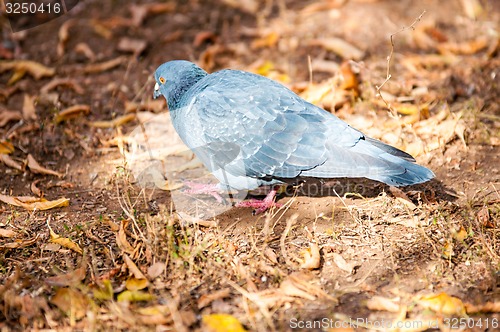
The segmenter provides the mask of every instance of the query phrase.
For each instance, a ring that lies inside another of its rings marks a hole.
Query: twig
[[[426,11],[424,10],[414,21],[410,26],[404,27],[398,31],[390,35],[391,48],[389,56],[387,58],[387,66],[386,77],[380,86],[376,86],[376,92],[377,92],[376,96],[381,98],[381,99],[386,105],[389,110],[393,116],[397,117],[397,112],[393,108],[389,102],[382,96],[381,91],[382,87],[390,80],[392,76],[390,72],[390,67],[394,52],[395,45],[394,44],[394,36],[407,30],[410,29],[414,30],[416,25],[422,18]]]

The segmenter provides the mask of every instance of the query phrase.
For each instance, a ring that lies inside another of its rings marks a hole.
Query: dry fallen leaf
[[[119,294],[118,293],[117,300],[119,302],[145,302],[150,301],[154,299],[154,296],[148,293],[141,291],[134,291],[126,290]]]
[[[213,301],[225,298],[230,297],[231,293],[231,289],[229,288],[224,288],[208,294],[204,294],[199,298],[197,303],[198,309],[201,309],[211,304]]]
[[[331,37],[327,38],[315,39],[310,42],[310,45],[315,46],[320,46],[329,51],[334,53],[347,60],[353,60],[357,61],[361,60],[364,56],[364,51],[363,51],[355,46],[340,38]]]
[[[134,39],[126,37],[122,37],[124,38],[121,38],[117,46],[118,51],[133,53],[136,55],[140,54],[145,50],[147,46],[147,42],[146,40],[138,39]]]
[[[70,286],[77,286],[84,280],[86,276],[87,266],[87,260],[84,255],[80,264],[80,267],[68,273],[55,276],[46,278],[45,281],[48,285],[53,286],[63,287]]]
[[[126,237],[126,234],[125,229],[128,223],[128,220],[122,220],[120,227],[116,236],[116,240],[118,247],[126,253],[131,254],[134,252],[134,248],[131,246]]]
[[[130,273],[132,273],[136,279],[146,279],[146,277],[145,276],[133,261],[125,252],[123,255],[123,259]]]
[[[9,154],[13,152],[14,152],[15,149],[13,144],[11,142],[3,140],[0,140],[0,154]]]
[[[99,121],[89,122],[88,124],[93,127],[100,128],[112,128],[120,126],[132,121],[136,118],[136,115],[131,113],[132,114],[128,114],[115,118],[114,120],[106,121]]]
[[[145,288],[149,285],[149,283],[147,279],[139,279],[132,277],[128,279],[125,284],[127,290],[134,291],[141,290]]]
[[[36,243],[39,237],[39,234],[36,235],[36,236],[30,239],[26,240],[19,240],[14,242],[2,244],[0,244],[0,249],[15,249],[28,247]]]
[[[125,57],[120,56],[114,59],[99,63],[87,65],[88,66],[84,67],[83,72],[89,74],[94,73],[98,73],[106,71],[116,67],[120,65],[126,61]]]
[[[76,80],[67,78],[55,78],[43,86],[40,90],[41,94],[47,94],[52,90],[61,85],[66,86],[72,89],[78,94],[83,94],[84,90],[81,86]]]
[[[0,73],[9,70],[15,70],[13,75],[8,82],[8,85],[11,85],[23,78],[26,73],[30,74],[33,77],[38,80],[43,77],[51,77],[55,75],[55,69],[47,67],[37,62],[32,61],[28,60],[16,60],[12,61],[8,61],[0,62]]]
[[[31,96],[25,93],[24,98],[22,112],[23,118],[26,120],[36,120],[37,118],[35,106],[35,102],[36,98],[35,96]]]
[[[49,222],[50,218],[47,221],[47,225],[49,229],[50,237],[50,242],[58,244],[64,247],[72,250],[80,254],[83,254],[83,252],[79,245],[71,240],[72,239],[62,237],[54,232],[51,227]]]
[[[227,314],[212,314],[208,315],[203,315],[202,322],[203,330],[209,332],[244,332],[246,331],[238,319],[231,315]]]
[[[61,26],[58,33],[58,37],[59,39],[57,47],[57,53],[58,57],[62,57],[65,53],[65,45],[67,41],[69,38],[69,29],[76,23],[73,19],[69,19],[61,25]]]
[[[148,267],[147,274],[147,275],[150,279],[154,279],[161,275],[165,270],[166,268],[166,264],[162,262],[157,262]]]
[[[375,310],[393,312],[399,312],[400,310],[400,306],[393,300],[384,297],[378,296],[374,296],[366,302],[366,304],[367,308],[371,310]]]
[[[18,111],[13,111],[2,109],[0,109],[0,127],[1,127],[5,126],[8,122],[22,120],[22,116],[20,112]]]
[[[16,169],[20,171],[24,171],[24,165],[19,164],[19,163],[12,159],[9,155],[2,153],[0,153],[0,161],[4,163],[7,166]],[[1,145],[0,147],[1,149]]]
[[[299,268],[312,270],[320,267],[321,256],[320,255],[319,247],[316,242],[312,242],[309,249],[303,251],[304,259],[304,261]]]
[[[46,199],[35,197],[31,197],[19,196],[17,197],[0,194],[0,201],[12,205],[22,207],[26,209],[31,211],[36,210],[48,210],[53,208],[60,207],[68,206],[70,200],[66,198],[62,198],[52,201],[47,201]]]
[[[8,229],[0,228],[0,237],[7,238],[16,237],[18,233],[12,230]]]
[[[55,123],[58,124],[63,121],[65,121],[76,118],[77,117],[83,115],[88,115],[90,112],[90,106],[88,105],[81,104],[79,105],[75,105],[67,108],[56,114],[55,119]]]
[[[457,315],[461,317],[466,316],[465,306],[459,298],[451,296],[443,292],[439,294],[434,294],[423,296],[417,299],[417,303],[425,308],[432,310],[438,314],[442,314],[448,316],[452,316]]]
[[[79,320],[85,317],[90,302],[87,296],[75,289],[67,288],[61,288],[56,291],[54,296],[50,300],[50,302],[55,305],[63,312],[69,317],[75,320]]]
[[[31,154],[28,154],[26,163],[31,172],[39,174],[43,174],[52,175],[59,177],[62,177],[64,174],[42,167],[34,158]]]
[[[255,50],[255,49],[264,48],[270,48],[275,47],[279,39],[279,34],[273,31],[269,33],[260,38],[254,40],[251,45],[251,48]]]

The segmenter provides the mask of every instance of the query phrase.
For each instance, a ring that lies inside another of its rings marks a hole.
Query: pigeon
[[[306,101],[285,86],[263,76],[239,70],[224,69],[210,74],[192,62],[181,60],[173,60],[160,65],[155,72],[154,98],[165,97],[174,127],[182,140],[195,154],[220,183],[216,187],[221,190],[251,190],[265,185],[274,186],[300,178],[366,178],[394,186],[406,186],[425,182],[435,177],[432,171],[415,163],[415,159],[407,153],[363,134],[331,113]],[[268,197],[264,207],[273,203]],[[270,194],[273,199],[276,192]]]

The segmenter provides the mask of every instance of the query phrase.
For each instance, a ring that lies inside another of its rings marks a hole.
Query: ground
[[[371,0],[333,1],[188,0],[159,2],[147,1],[83,1],[66,15],[32,29],[11,34],[6,16],[0,16],[2,35],[0,50],[0,289],[0,326],[3,331],[32,330],[163,330],[191,331],[390,330],[388,323],[401,324],[392,330],[496,330],[500,319],[500,217],[499,4],[495,1],[405,1]],[[283,206],[255,216],[250,208],[227,208],[219,214],[212,213],[219,203],[211,196],[183,194],[186,179],[202,177],[203,171],[168,126],[168,111],[164,100],[153,101],[153,72],[159,64],[172,59],[191,59],[210,72],[225,68],[245,69],[278,80],[311,102],[321,106],[367,134],[413,154],[418,163],[433,170],[437,178],[427,183],[400,189],[365,180],[326,180],[301,188],[289,188],[277,198]],[[161,174],[144,170],[166,170],[167,182]]]

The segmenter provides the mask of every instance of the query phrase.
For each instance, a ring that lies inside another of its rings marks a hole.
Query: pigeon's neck
[[[182,78],[168,94],[167,98],[170,111],[178,109],[183,107],[185,103],[189,101],[184,98],[187,91],[193,87],[196,83],[206,76],[207,76],[207,72],[200,68],[196,68],[196,69],[180,75]]]

